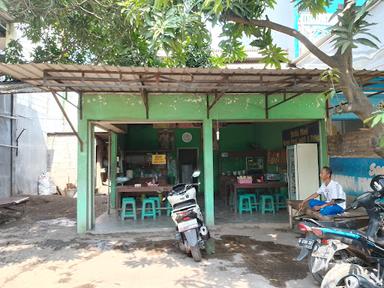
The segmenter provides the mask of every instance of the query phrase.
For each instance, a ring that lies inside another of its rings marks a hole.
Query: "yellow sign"
[[[165,165],[166,163],[166,155],[164,154],[153,154],[152,157],[152,164],[155,165]]]

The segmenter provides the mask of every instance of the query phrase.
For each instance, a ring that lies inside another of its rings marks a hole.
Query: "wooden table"
[[[237,213],[237,190],[240,189],[246,189],[250,190],[254,193],[257,193],[255,189],[260,189],[273,190],[284,187],[287,187],[287,183],[285,182],[270,181],[270,182],[255,183],[249,184],[242,184],[234,183],[233,186],[233,190],[234,196],[233,200],[234,204],[234,211],[236,215]]]
[[[155,196],[164,195],[165,192],[168,192],[172,190],[172,186],[147,186],[137,187],[125,185],[126,186],[117,186],[117,195],[116,199],[117,203],[116,205],[117,209],[121,209],[121,194],[128,194],[130,198],[131,197],[138,197],[144,195],[150,195]]]

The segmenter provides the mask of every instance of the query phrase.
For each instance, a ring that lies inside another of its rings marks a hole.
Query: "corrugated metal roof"
[[[321,82],[319,77],[323,70],[289,69],[276,70],[272,69],[243,69],[175,68],[126,67],[86,65],[42,64],[0,64],[0,73],[12,76],[13,78],[47,91],[73,91],[85,93],[126,93],[131,92],[140,93],[144,92],[149,93],[266,93],[270,94],[277,93],[300,93],[323,92],[329,88],[329,83]],[[363,70],[355,72],[356,77],[361,85],[368,85],[371,79],[384,76],[384,71],[370,71]]]

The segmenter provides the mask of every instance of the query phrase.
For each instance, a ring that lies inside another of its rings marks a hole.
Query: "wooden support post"
[[[325,120],[323,119],[321,120],[319,120],[319,129],[320,143],[319,147],[320,151],[319,156],[320,154],[320,165],[321,167],[329,165],[328,150],[327,133]]]
[[[83,151],[83,147],[84,143],[79,134],[76,130],[74,126],[68,116],[64,108],[60,102],[59,100],[56,92],[51,92],[54,98],[62,113],[65,118],[70,126],[73,132],[76,136],[79,142],[80,146],[80,150]]]

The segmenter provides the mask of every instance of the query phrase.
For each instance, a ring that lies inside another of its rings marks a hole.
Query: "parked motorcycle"
[[[337,242],[337,240],[330,240],[321,238],[313,232],[312,228],[321,227],[351,229],[359,229],[368,225],[368,219],[360,219],[362,218],[355,219],[351,218],[338,221],[319,221],[309,218],[301,218],[301,221],[298,225],[298,229],[305,234],[305,238],[301,238],[298,240],[298,244],[301,249],[299,256],[294,260],[298,261],[302,261],[308,256],[308,267],[314,279],[320,284],[329,268],[335,264],[341,262],[350,257],[350,253],[345,249],[349,246]],[[318,263],[315,262],[316,258],[315,259],[316,253],[321,252],[321,247],[331,245],[334,249],[332,256],[325,267],[319,267]],[[336,200],[336,202],[340,203],[345,200]]]
[[[170,191],[166,197],[172,208],[171,216],[176,226],[177,231],[176,236],[180,250],[192,256],[195,261],[198,262],[202,260],[201,249],[205,248],[210,236],[208,229],[204,224],[204,219],[196,199],[196,188],[199,184],[194,183],[190,184],[178,184],[173,187],[171,193]],[[198,178],[200,174],[200,171],[195,171],[192,176],[192,178]]]
[[[317,250],[312,252],[312,257],[314,260],[312,267],[312,273],[316,273],[319,271],[329,271],[325,276],[322,282],[322,287],[336,287],[342,282],[342,287],[361,287],[355,285],[365,285],[369,287],[368,285],[380,285],[375,287],[382,287],[383,271],[381,268],[384,255],[384,239],[381,235],[382,221],[382,214],[384,211],[384,203],[380,201],[384,194],[384,176],[379,175],[373,178],[371,182],[371,188],[375,191],[365,193],[356,198],[349,209],[356,209],[363,206],[367,211],[369,218],[369,224],[366,233],[354,230],[349,230],[331,227],[314,227],[310,228],[312,233],[328,243],[327,245],[320,246]],[[339,261],[334,265],[330,265],[331,259],[333,260],[336,252],[344,251],[345,257]]]

